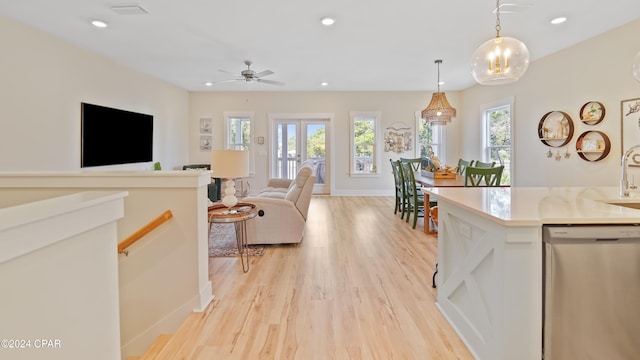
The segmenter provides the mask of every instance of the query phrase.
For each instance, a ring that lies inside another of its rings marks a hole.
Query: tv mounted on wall
[[[152,161],[153,138],[153,115],[144,114],[86,103],[81,103],[81,167],[89,167],[147,162]]]

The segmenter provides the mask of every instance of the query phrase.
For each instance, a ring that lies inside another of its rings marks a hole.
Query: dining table
[[[424,175],[424,171],[417,171],[415,174],[415,181],[420,184],[424,195],[424,203],[427,208],[430,203],[430,196],[426,189],[429,188],[456,187],[465,187],[465,176],[463,175],[456,174],[454,178],[437,178],[432,175]],[[424,227],[424,232],[432,235],[437,233],[437,231],[431,229],[430,225],[431,215],[429,210],[425,208]],[[499,185],[502,187],[509,187],[509,185]]]
[[[433,176],[424,176],[421,170],[415,173],[415,181],[420,184],[424,195],[424,203],[427,208],[430,203],[430,196],[428,192],[424,191],[425,188],[444,187],[465,187],[465,179],[463,175],[456,174],[455,178],[436,178]],[[425,213],[424,222],[424,232],[428,234],[437,234],[437,231],[431,229],[430,223],[431,217],[431,212],[425,208],[424,215]]]

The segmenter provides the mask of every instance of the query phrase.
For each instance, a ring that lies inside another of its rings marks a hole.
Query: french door
[[[328,135],[329,119],[300,119],[276,117],[272,121],[271,162],[270,166],[271,172],[270,176],[276,178],[294,179],[301,164],[307,160],[312,162],[316,176],[313,194],[330,194],[328,178],[329,171],[328,164]]]

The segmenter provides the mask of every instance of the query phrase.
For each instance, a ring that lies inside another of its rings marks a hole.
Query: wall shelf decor
[[[567,113],[560,111],[550,111],[543,116],[540,121],[538,127],[538,136],[542,143],[551,147],[562,147],[569,143],[573,136],[574,130],[574,126],[573,121]]]
[[[604,106],[602,103],[595,101],[591,101],[586,103],[581,107],[580,112],[580,118],[582,122],[588,125],[594,125],[600,123],[604,119],[606,111]]]
[[[592,162],[602,160],[609,154],[611,145],[610,139],[604,132],[598,131],[586,131],[580,134],[576,142],[576,151],[580,157],[584,160]]]

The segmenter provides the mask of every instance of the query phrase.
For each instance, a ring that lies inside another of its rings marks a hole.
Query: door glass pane
[[[276,169],[276,177],[288,179],[293,179],[297,172],[297,161],[299,154],[297,150],[297,128],[295,124],[277,124],[277,143],[276,156],[277,160]]]
[[[326,128],[325,124],[306,124],[306,160],[312,160],[315,168],[316,179],[315,184],[325,184],[326,147],[325,149],[326,142],[325,141]]]

